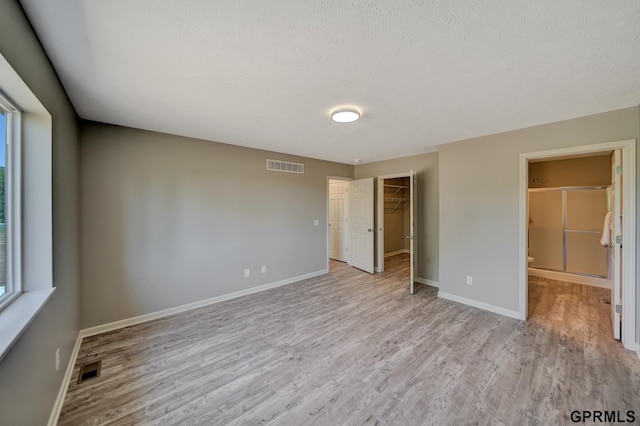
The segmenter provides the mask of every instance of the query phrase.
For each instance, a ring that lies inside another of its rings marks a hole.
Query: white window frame
[[[5,193],[5,294],[0,297],[0,312],[22,294],[21,267],[21,163],[21,111],[5,96],[0,91],[0,109],[4,113],[6,126],[6,138]]]
[[[2,95],[2,110],[10,110],[10,131],[8,155],[13,167],[7,175],[10,187],[11,205],[7,214],[7,230],[11,229],[10,244],[11,259],[7,260],[12,288],[9,296],[0,300],[2,307],[0,311],[0,363],[55,292],[53,277],[53,248],[52,195],[53,187],[52,164],[53,120],[51,115],[5,58],[0,53],[0,91]]]

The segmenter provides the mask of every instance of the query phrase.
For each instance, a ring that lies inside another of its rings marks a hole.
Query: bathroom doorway
[[[522,319],[527,319],[530,294],[539,301],[541,295],[530,291],[546,286],[556,292],[563,286],[574,293],[590,294],[590,300],[605,303],[604,298],[609,299],[610,305],[599,307],[601,316],[603,308],[610,312],[613,336],[621,340],[626,349],[635,349],[635,244],[622,245],[622,241],[635,241],[636,200],[635,187],[635,140],[524,154],[520,155],[520,241],[521,245],[520,310]],[[594,287],[571,289],[571,285],[586,285]],[[529,274],[533,277],[532,289],[529,284]],[[554,280],[552,288],[545,281]],[[611,226],[608,241],[605,235]],[[566,300],[566,295],[559,295],[559,299]]]
[[[610,271],[610,250],[611,242],[601,243],[604,220],[612,206],[612,178],[611,167],[613,151],[574,158],[559,157],[529,161],[528,228],[528,253],[529,275],[566,281],[612,289]]]

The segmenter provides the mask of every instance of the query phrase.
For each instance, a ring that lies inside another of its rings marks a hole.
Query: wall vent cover
[[[304,164],[300,163],[287,162],[283,161],[267,159],[267,170],[291,173],[304,174]]]
[[[101,360],[95,362],[81,366],[78,377],[78,384],[83,383],[88,380],[100,377],[101,367]]]

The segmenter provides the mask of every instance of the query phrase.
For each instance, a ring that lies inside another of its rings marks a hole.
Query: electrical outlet
[[[466,284],[468,285],[472,285],[472,276],[466,276]]]
[[[314,226],[319,226],[319,219],[314,219]]]
[[[250,275],[250,269],[248,268],[244,270],[244,277],[249,277]]]
[[[58,371],[60,366],[60,351],[59,347],[56,351],[55,356],[55,365],[56,371]]]
[[[267,267],[266,265],[262,265],[261,269],[261,273],[264,274],[267,272]]]

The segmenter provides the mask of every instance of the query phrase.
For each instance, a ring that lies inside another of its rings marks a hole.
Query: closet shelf
[[[396,202],[396,203],[394,207],[385,207],[384,211],[388,213],[395,213],[399,206],[403,203],[409,200],[407,199],[409,198],[396,198],[390,197],[392,198],[384,198],[385,203],[386,202]]]
[[[385,197],[385,202],[389,199],[393,199],[394,202],[397,197],[397,195],[404,195],[404,190],[409,189],[409,187],[408,186],[400,185],[384,184],[385,189],[386,188],[390,188],[393,190],[391,191],[385,191],[385,193],[390,195],[390,197]]]
[[[395,213],[402,204],[410,199],[407,197],[410,187],[406,185],[384,184],[384,202],[395,203],[392,207],[386,205],[384,209],[385,213]]]

